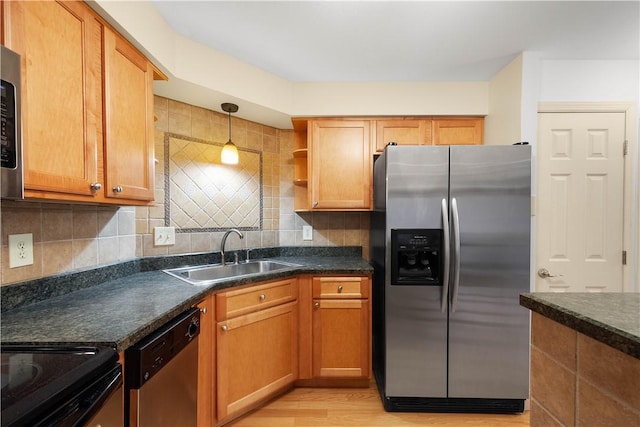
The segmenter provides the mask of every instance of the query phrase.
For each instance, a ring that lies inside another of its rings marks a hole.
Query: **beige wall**
[[[489,85],[489,114],[485,118],[485,145],[510,145],[521,140],[521,129],[522,55],[521,54],[492,78]]]
[[[213,251],[218,251],[223,232],[176,233],[176,246],[154,247],[152,243],[153,226],[164,226],[164,187],[163,148],[165,132],[220,143],[228,140],[228,119],[226,115],[161,97],[155,97],[156,129],[154,137],[156,146],[156,207],[111,207],[2,201],[0,206],[2,246],[0,284],[6,284],[53,275],[58,273],[98,266],[145,256]],[[263,227],[261,231],[248,231],[242,241],[231,235],[227,243],[229,249],[283,246],[363,246],[363,253],[368,257],[369,213],[344,213],[338,212],[297,214],[293,212],[293,131],[281,130],[233,117],[232,122],[232,139],[238,146],[260,151],[263,157]],[[8,234],[32,233],[34,242],[34,265],[9,269]],[[302,241],[302,225],[313,225],[313,241]]]

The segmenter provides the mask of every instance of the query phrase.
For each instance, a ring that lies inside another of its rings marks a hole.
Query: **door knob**
[[[562,276],[562,274],[554,275],[553,275],[545,268],[539,268],[537,272],[538,276],[542,278],[549,278],[558,277]]]

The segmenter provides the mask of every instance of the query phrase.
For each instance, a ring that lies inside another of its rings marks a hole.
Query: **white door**
[[[624,169],[623,148],[625,136],[625,113],[584,113],[538,113],[537,200],[536,269],[536,291],[579,292],[622,292],[623,276],[622,258],[623,244],[623,190]]]

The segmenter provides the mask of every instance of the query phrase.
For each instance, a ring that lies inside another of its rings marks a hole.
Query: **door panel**
[[[539,113],[538,158],[537,237],[536,270],[544,268],[549,272],[549,277],[536,276],[536,291],[613,292],[622,291],[623,209],[623,191],[624,167],[623,150],[625,119],[625,113]]]
[[[442,292],[442,286],[390,286],[390,268],[386,268],[385,274],[386,376],[386,396],[421,397],[446,397],[447,335],[447,314],[440,311]],[[386,265],[390,267],[390,228],[442,228],[442,200],[448,198],[448,147],[390,147],[386,150],[387,162],[387,196]]]
[[[506,398],[523,399],[528,396],[529,332],[529,312],[519,305],[519,293],[529,291],[530,234],[530,148],[526,146],[451,147],[450,205],[456,205],[459,219],[460,267],[458,292],[451,288],[452,299],[449,316],[449,397],[468,398]]]

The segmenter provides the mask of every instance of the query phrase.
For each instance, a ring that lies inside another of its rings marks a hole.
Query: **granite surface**
[[[544,316],[623,352],[640,359],[640,293],[529,293],[520,295],[520,304]]]
[[[231,279],[208,286],[194,286],[165,273],[161,269],[192,265],[208,264],[219,260],[207,253],[206,260],[198,255],[194,256],[155,257],[151,259],[143,259],[121,264],[124,274],[117,269],[118,265],[15,285],[9,285],[2,288],[2,304],[15,304],[9,309],[3,308],[0,329],[2,343],[15,343],[108,345],[123,351],[183,311],[202,300],[208,295],[218,290],[260,281],[270,280],[304,274],[372,274],[372,268],[361,256],[360,250],[328,249],[288,250],[284,247],[274,250],[251,250],[250,259],[272,259],[298,264],[294,270],[265,273],[251,278]],[[38,294],[38,285],[45,289],[47,298],[35,298],[32,294]],[[58,289],[51,291],[56,284],[59,288],[67,285],[72,290]]]

